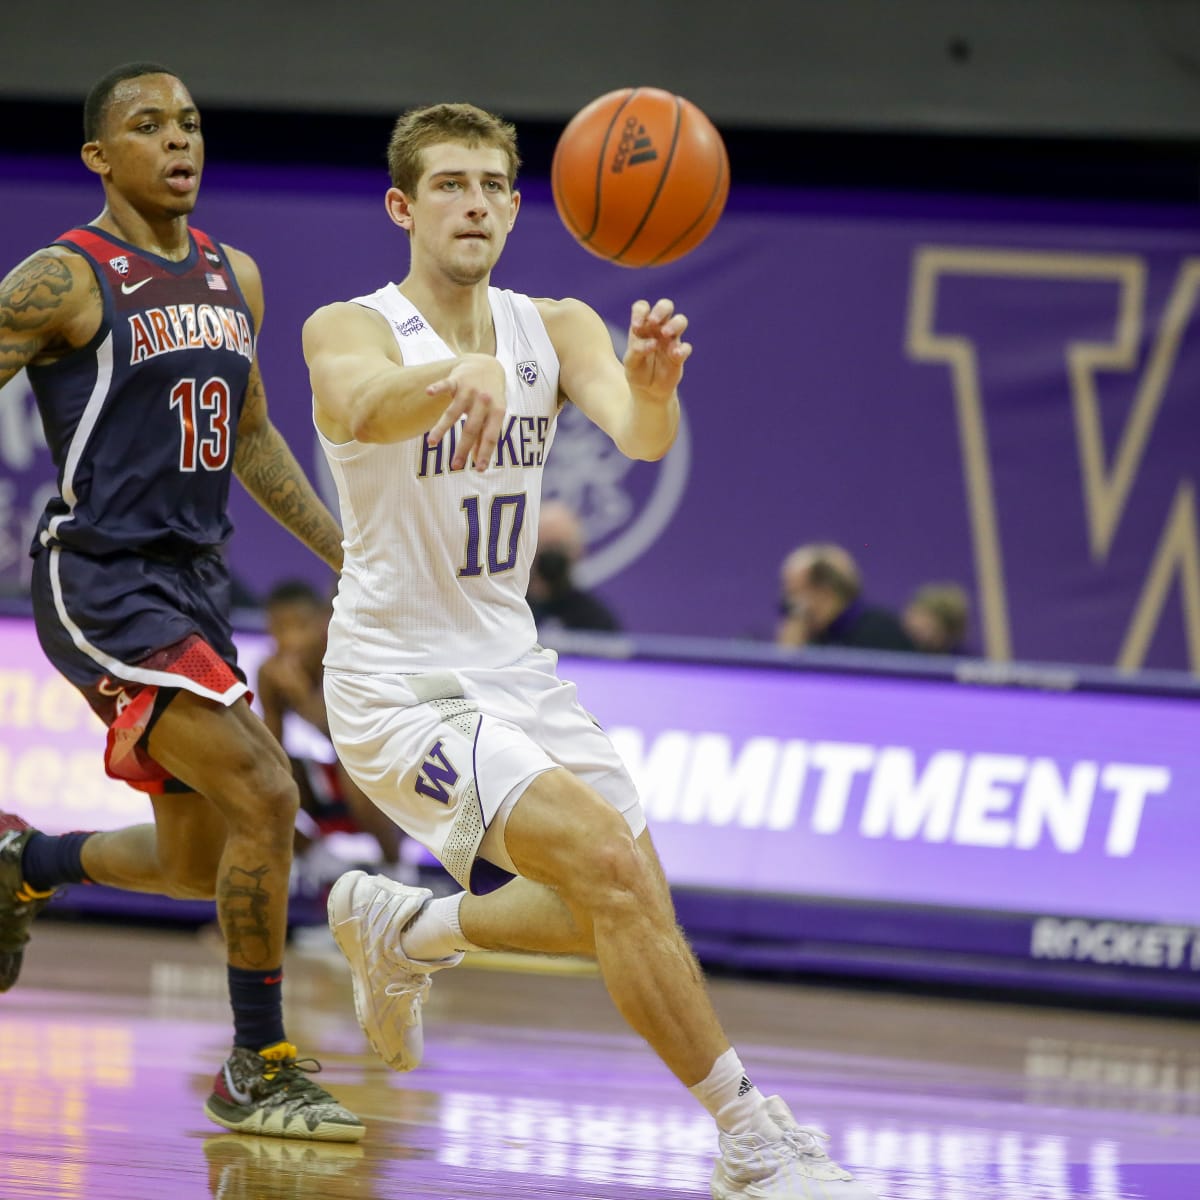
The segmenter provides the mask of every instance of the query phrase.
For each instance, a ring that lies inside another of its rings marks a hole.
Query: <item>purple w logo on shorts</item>
[[[449,803],[451,790],[459,779],[459,772],[450,762],[445,753],[439,739],[428,752],[418,772],[414,789],[420,794],[444,804]]]

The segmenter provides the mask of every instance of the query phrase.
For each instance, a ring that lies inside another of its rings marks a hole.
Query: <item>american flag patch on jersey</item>
[[[213,273],[206,273],[205,278],[210,290],[223,291],[228,291],[228,286],[223,276]]]

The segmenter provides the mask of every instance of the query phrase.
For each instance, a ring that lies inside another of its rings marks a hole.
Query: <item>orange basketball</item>
[[[679,259],[699,245],[714,227],[725,205],[729,186],[729,160],[720,134],[702,111],[686,99],[657,88],[623,88],[597,98],[575,115],[559,137],[552,163],[552,188],[558,215],[582,246],[603,259],[627,267],[656,266]]]

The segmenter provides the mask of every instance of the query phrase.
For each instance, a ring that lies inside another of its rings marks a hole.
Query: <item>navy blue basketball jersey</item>
[[[125,550],[175,557],[223,544],[232,531],[227,506],[237,429],[254,352],[255,336],[252,316],[221,248],[199,230],[191,229],[191,253],[181,263],[163,259],[89,226],[67,232],[54,243],[80,253],[92,266],[103,298],[103,320],[92,341],[53,363],[27,369],[58,475],[60,495],[49,502],[40,522],[34,547],[60,544],[92,556]]]

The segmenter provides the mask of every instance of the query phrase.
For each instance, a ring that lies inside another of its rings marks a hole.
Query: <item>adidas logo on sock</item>
[[[738,1091],[738,1098],[746,1095],[749,1091],[753,1090],[754,1086],[747,1076],[744,1075],[741,1080]]]

